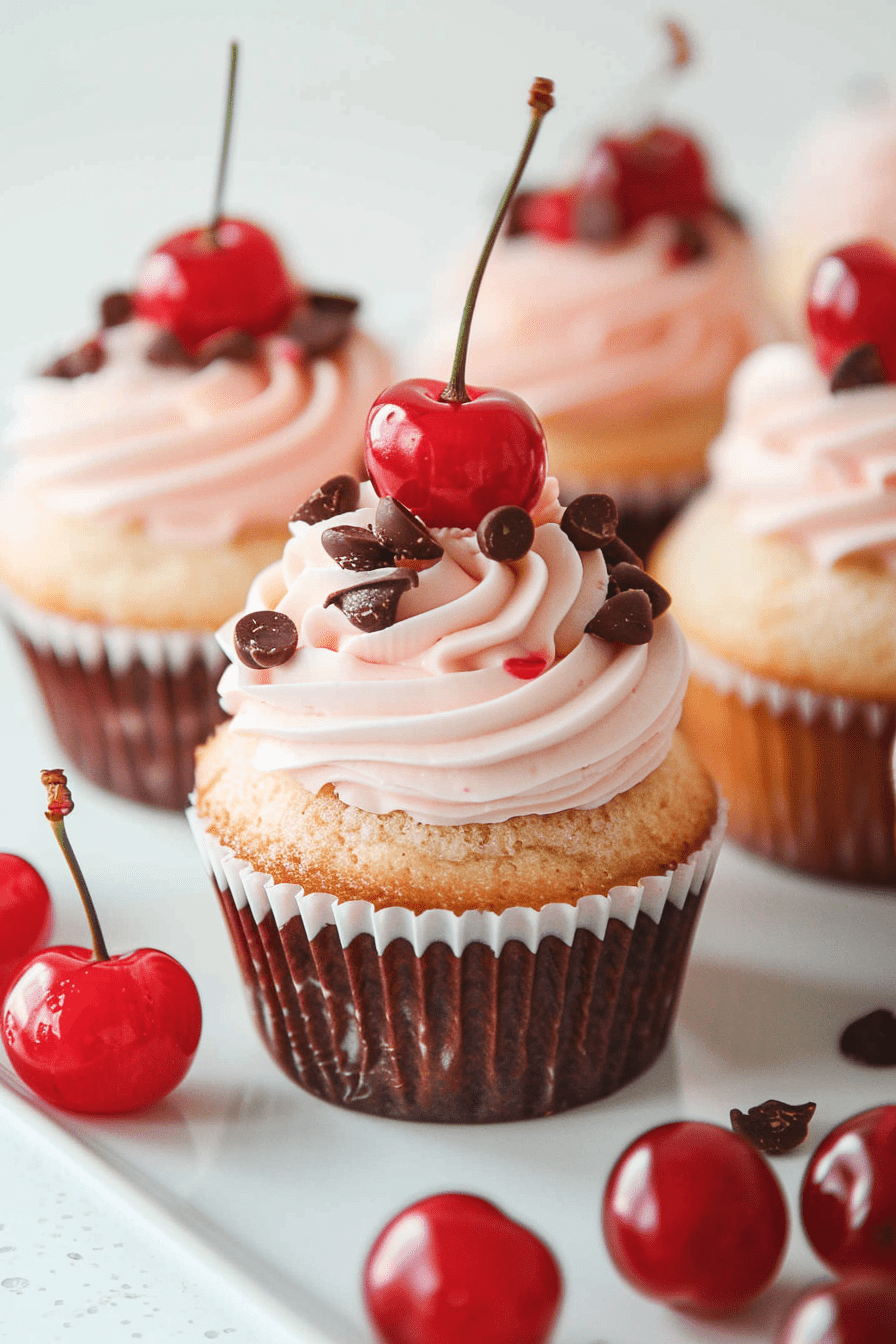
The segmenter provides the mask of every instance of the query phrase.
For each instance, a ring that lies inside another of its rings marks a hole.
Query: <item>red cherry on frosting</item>
[[[91,899],[65,833],[64,818],[73,807],[63,771],[42,772],[50,804],[47,816],[74,875],[91,929],[94,949],[68,946],[49,948],[31,958],[13,980],[2,1007],[3,1040],[11,1063],[18,1075],[44,1100],[75,1112],[106,1114],[125,1112],[148,1106],[168,1094],[184,1077],[197,1050],[201,1029],[201,1007],[195,984],[181,963],[157,949],[142,948],[126,956],[109,956]]]
[[[636,1289],[673,1307],[708,1316],[722,1316],[738,1310],[770,1284],[783,1257],[788,1227],[787,1209],[779,1184],[767,1163],[747,1141],[729,1130],[702,1122],[675,1122],[653,1129],[635,1140],[617,1161],[607,1183],[603,1203],[603,1227],[607,1248],[618,1270]]]
[[[260,336],[282,327],[298,296],[275,243],[266,232],[246,220],[223,218],[213,227],[198,227],[176,235],[161,244],[147,258],[134,295],[135,315],[172,331],[189,351],[208,338],[230,328]]]
[[[24,859],[14,854],[2,853],[0,857],[0,993],[4,989],[24,958],[34,950],[47,936],[51,920],[51,902],[47,887],[37,870]]]
[[[537,78],[530,90],[531,123],[525,145],[494,219],[466,299],[451,377],[447,386],[434,379],[406,380],[387,389],[374,403],[367,421],[365,463],[372,483],[380,496],[392,495],[431,527],[476,528],[486,514],[500,505],[516,505],[529,511],[537,501],[546,475],[547,456],[544,433],[532,410],[517,396],[503,390],[467,388],[464,375],[471,319],[484,270],[545,115],[553,106],[552,81]]]
[[[876,345],[888,381],[896,381],[896,252],[884,244],[873,240],[862,240],[829,253],[817,265],[811,281],[807,305],[807,318],[818,362],[824,372],[830,374],[848,352],[863,344]]]
[[[896,1280],[880,1275],[857,1273],[833,1283],[829,1282],[814,1285],[804,1292],[791,1309],[775,1337],[776,1344],[892,1344],[896,1336]]]
[[[364,1272],[365,1303],[379,1337],[386,1344],[544,1344],[556,1319],[562,1291],[561,1275],[552,1253],[540,1239],[486,1200],[463,1193],[433,1195],[407,1208],[388,1224],[373,1245]]]
[[[586,163],[582,183],[584,194],[605,197],[616,210],[620,232],[627,231],[653,215],[670,215],[687,218],[698,215],[713,207],[715,198],[704,153],[694,138],[679,128],[658,123],[636,137],[607,136],[599,140]]]
[[[837,1273],[860,1268],[896,1273],[896,1105],[884,1105],[861,1113],[843,1122],[823,1139],[807,1166],[801,1193],[801,1213],[805,1231],[817,1255]]]

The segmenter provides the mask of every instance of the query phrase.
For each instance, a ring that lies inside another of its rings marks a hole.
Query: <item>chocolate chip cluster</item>
[[[343,346],[351,333],[359,303],[355,297],[323,292],[312,292],[302,295],[279,333],[291,340],[307,360],[333,353]],[[210,337],[194,351],[189,351],[172,331],[161,330],[147,349],[146,357],[149,362],[162,366],[202,369],[219,357],[248,362],[258,357],[261,347],[259,338],[248,332],[230,329]],[[98,371],[106,360],[100,333],[73,351],[55,360],[42,370],[42,376],[70,379]],[[106,329],[129,321],[134,313],[132,296],[124,291],[115,291],[104,296],[99,305],[100,327]]]
[[[608,597],[585,628],[587,632],[610,642],[634,645],[648,643],[652,636],[654,619],[663,614],[671,604],[671,596],[654,578],[645,572],[641,560],[616,534],[618,515],[615,503],[610,496],[600,494],[587,494],[578,497],[568,505],[561,521],[561,528],[580,552],[600,549],[603,553],[609,576]]]

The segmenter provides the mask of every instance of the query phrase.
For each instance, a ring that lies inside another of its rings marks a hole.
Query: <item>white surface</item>
[[[623,1145],[649,1124],[684,1115],[718,1120],[771,1096],[819,1102],[814,1139],[847,1113],[894,1096],[894,1074],[863,1071],[838,1059],[835,1038],[846,1020],[892,999],[893,896],[826,889],[733,854],[724,855],[699,933],[673,1048],[646,1078],[603,1104],[548,1121],[482,1130],[411,1126],[346,1114],[306,1097],[277,1072],[254,1036],[215,902],[183,821],[112,800],[73,776],[77,803],[70,829],[115,950],[157,944],[181,958],[198,980],[207,1023],[195,1068],[173,1098],[144,1116],[112,1121],[31,1122],[28,1104],[0,1088],[0,1339],[119,1341],[129,1339],[320,1340],[366,1342],[359,1297],[359,1268],[375,1231],[408,1200],[450,1186],[489,1195],[541,1233],[559,1254],[569,1288],[556,1344],[672,1344],[768,1340],[788,1293],[820,1270],[797,1231],[778,1287],[727,1327],[693,1323],[636,1298],[612,1272],[601,1246],[596,1214],[604,1176]],[[5,391],[17,375],[90,327],[95,297],[134,276],[139,257],[158,237],[204,216],[211,190],[227,40],[239,35],[245,48],[229,206],[271,223],[311,282],[359,289],[375,325],[397,342],[418,329],[432,267],[482,227],[524,133],[526,88],[536,73],[556,79],[559,98],[534,154],[530,182],[573,169],[591,134],[660,53],[650,0],[598,7],[583,1],[345,0],[340,4],[182,0],[29,3],[0,0],[0,80],[8,113],[0,150],[0,243],[4,260],[0,336],[0,383]],[[784,171],[789,143],[811,113],[896,50],[893,0],[757,0],[693,0],[678,7],[704,48],[705,60],[673,93],[671,111],[704,130],[730,195],[762,214]],[[60,763],[15,652],[0,646],[0,714],[5,748],[0,786],[0,844],[38,862],[58,903],[57,940],[85,941],[74,893],[44,819],[39,769]],[[793,1201],[807,1154],[775,1163]]]

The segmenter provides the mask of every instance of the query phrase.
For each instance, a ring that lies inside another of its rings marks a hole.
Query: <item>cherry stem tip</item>
[[[680,22],[672,18],[664,18],[662,22],[663,29],[671,44],[669,63],[671,70],[679,70],[691,64],[694,58],[694,51],[692,43],[686,31]]]
[[[58,769],[41,771],[41,781],[47,791],[48,807],[45,816],[50,822],[56,839],[65,858],[79,893],[89,925],[96,961],[110,960],[94,905],[78,861],[72,849],[65,829],[64,818],[72,812],[74,806],[64,770]]]

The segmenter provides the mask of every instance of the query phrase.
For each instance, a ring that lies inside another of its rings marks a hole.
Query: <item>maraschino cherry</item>
[[[825,373],[832,375],[833,390],[876,382],[896,382],[896,252],[882,242],[866,239],[850,244],[828,254],[818,263],[811,282],[807,305],[807,319],[819,365]],[[854,366],[853,378],[849,377],[850,364]]]
[[[374,402],[367,421],[365,460],[368,473],[378,495],[394,497],[430,527],[476,528],[485,514],[502,505],[515,505],[529,511],[537,502],[545,480],[547,458],[545,436],[538,419],[522,399],[502,389],[466,387],[465,379],[466,356],[472,315],[484,271],[501,226],[532,149],[543,117],[554,106],[552,81],[537,78],[530,89],[531,124],[524,148],[493,222],[466,299],[452,372],[447,386],[435,379],[408,379],[387,389]]]
[[[882,1275],[857,1272],[835,1282],[815,1284],[801,1295],[788,1314],[775,1337],[775,1344],[892,1344],[896,1336],[896,1280]]]
[[[166,1096],[184,1078],[198,1046],[201,1029],[201,1007],[194,981],[179,962],[159,950],[143,948],[125,956],[109,956],[90,895],[65,833],[64,818],[74,807],[63,771],[42,771],[49,802],[48,818],[75,879],[91,929],[94,950],[72,946],[52,947],[30,958],[10,987],[2,1009],[3,1038],[11,1064],[23,1081],[46,1102],[78,1113],[117,1114],[146,1107]]]
[[[801,1193],[801,1213],[805,1232],[818,1256],[838,1274],[853,1269],[872,1269],[896,1275],[896,1105],[883,1105],[853,1116],[839,1125],[820,1143],[806,1170]]]
[[[209,224],[175,235],[158,246],[147,258],[133,300],[136,315],[173,333],[187,352],[194,353],[205,341],[228,329],[259,336],[279,329],[285,321],[299,298],[296,285],[289,275],[274,241],[262,229],[244,220],[224,217],[222,207],[235,99],[238,46],[232,42],[225,117],[214,206]]]
[[[47,887],[37,870],[26,860],[15,854],[1,853],[0,858],[0,993],[2,993],[25,958],[46,940],[51,923],[51,902]]]
[[[617,1269],[638,1290],[675,1308],[707,1316],[723,1316],[741,1308],[771,1283],[782,1260],[789,1222],[783,1194],[769,1165],[747,1141],[726,1128],[700,1122],[681,1121],[659,1126],[636,1139],[617,1161],[607,1183],[603,1203],[603,1228],[607,1247]]]
[[[533,1233],[486,1200],[463,1193],[446,1193],[425,1198],[397,1215],[379,1235],[369,1255],[364,1272],[365,1302],[379,1339],[385,1344],[544,1344],[557,1317],[562,1293],[562,1277],[550,1249]]]

